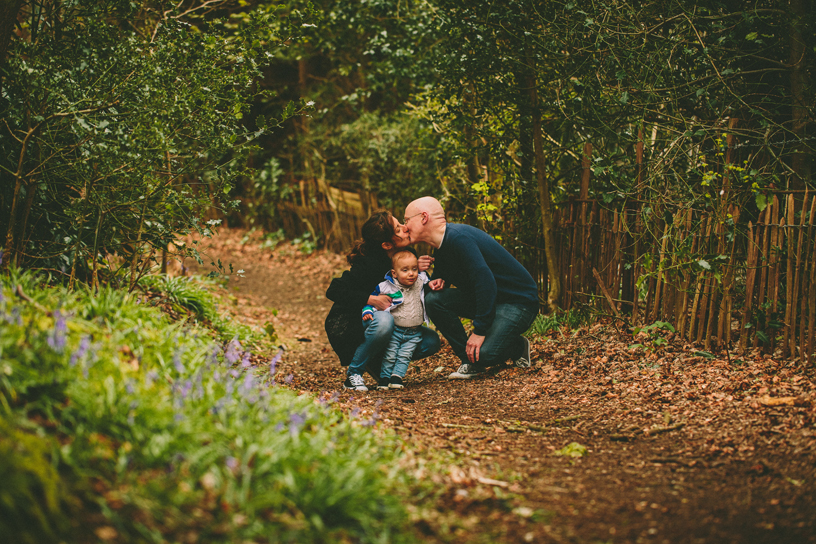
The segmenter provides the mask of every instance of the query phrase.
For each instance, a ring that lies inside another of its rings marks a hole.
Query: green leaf
[[[588,451],[586,447],[576,442],[572,442],[567,445],[561,449],[553,452],[553,455],[570,457],[574,458],[578,458],[582,457],[587,454]]]
[[[707,270],[711,270],[711,266],[706,260],[700,259],[697,263],[702,269]]]
[[[755,198],[757,207],[761,213],[768,205],[767,197],[762,193],[757,193]]]

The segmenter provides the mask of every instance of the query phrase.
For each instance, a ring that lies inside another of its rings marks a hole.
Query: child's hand
[[[418,258],[418,269],[421,273],[421,271],[427,271],[430,267],[434,260],[434,258],[428,255],[424,255],[419,257]]]
[[[431,280],[428,284],[431,289],[431,290],[435,291],[442,290],[444,287],[445,281],[441,278],[436,278],[438,279]]]
[[[367,314],[362,317],[363,322],[364,321],[368,321],[373,319],[372,315],[368,314]]]

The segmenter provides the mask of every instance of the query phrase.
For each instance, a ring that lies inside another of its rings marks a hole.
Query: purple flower
[[[254,387],[254,378],[251,373],[246,373],[244,381],[241,387],[242,394],[247,395]]]
[[[55,310],[53,316],[54,314],[55,323],[54,328],[49,335],[47,339],[47,343],[53,350],[61,353],[65,348],[67,337],[66,339],[67,324],[65,318],[60,310]]]
[[[126,390],[128,394],[132,394],[136,391],[133,384],[133,380],[127,380],[125,386]]]
[[[173,357],[173,363],[176,370],[179,374],[182,374],[186,371],[181,358],[181,354],[182,350],[178,349],[179,350],[175,350]]]
[[[291,413],[290,418],[289,430],[293,437],[298,433],[300,429],[304,424],[306,420],[305,412],[303,413]]]
[[[151,385],[153,381],[155,381],[158,377],[159,376],[157,371],[153,370],[152,370],[147,373],[146,379],[147,378],[148,385]]]
[[[290,384],[292,383],[293,379],[293,374],[290,373],[285,379],[285,383]]]
[[[248,351],[245,351],[242,359],[241,364],[243,368],[248,368],[250,365],[250,360],[251,352],[247,350]]]
[[[81,339],[79,344],[76,350],[72,355],[68,365],[72,366],[72,367],[76,365],[79,360],[83,358],[87,354],[90,347],[91,339],[91,335],[86,335]]]
[[[276,366],[280,361],[282,359],[282,355],[284,351],[282,347],[279,350],[270,362],[270,375],[274,375],[276,372]]]
[[[225,464],[227,468],[233,471],[237,469],[239,465],[238,460],[235,458],[231,456],[227,456],[225,459]]]
[[[240,354],[241,346],[237,339],[237,334],[229,343],[226,350],[225,354],[225,358],[230,364],[234,364],[240,359]]]
[[[193,386],[191,381],[190,380],[186,380],[180,389],[180,392],[182,399],[186,399],[192,389]]]
[[[240,372],[236,369],[232,369],[229,373],[233,378],[237,378],[240,374]]]

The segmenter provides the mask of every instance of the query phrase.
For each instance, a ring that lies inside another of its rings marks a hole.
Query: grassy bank
[[[402,450],[393,436],[373,428],[373,422],[346,415],[332,407],[332,401],[294,393],[275,384],[275,357],[261,363],[249,352],[248,342],[222,321],[217,331],[189,322],[171,322],[144,293],[103,290],[97,294],[46,287],[38,277],[13,271],[0,279],[0,480],[0,532],[15,542],[106,540],[113,541],[399,542],[405,532],[408,517],[400,504],[400,490],[406,487],[398,469]],[[199,292],[200,315],[217,316],[211,300]]]

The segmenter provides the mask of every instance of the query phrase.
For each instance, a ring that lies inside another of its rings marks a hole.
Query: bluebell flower
[[[182,386],[181,385],[180,391],[182,399],[186,399],[192,389],[193,386],[191,380],[186,380]]]
[[[237,341],[238,336],[236,335],[228,344],[225,354],[225,359],[231,364],[235,364],[239,360],[240,356],[241,344]]]
[[[179,374],[183,374],[185,372],[185,368],[182,361],[181,355],[182,349],[178,349],[174,351],[173,359],[173,363],[176,370]]]
[[[290,416],[290,421],[289,430],[292,435],[296,435],[304,424],[306,420],[305,414],[296,413],[292,413]]]
[[[290,384],[292,383],[293,379],[293,374],[290,373],[285,379],[285,383]]]
[[[149,386],[150,385],[159,377],[158,372],[154,370],[152,370],[147,373],[146,378]]]
[[[241,364],[243,368],[248,368],[250,365],[250,361],[251,353],[248,349],[247,351],[245,351],[242,359]]]
[[[250,373],[246,373],[244,381],[241,387],[242,394],[247,395],[254,387],[254,378]]]
[[[55,351],[61,353],[65,347],[67,339],[66,335],[67,327],[66,319],[60,310],[56,309],[54,312],[55,323],[54,328],[47,338],[48,345]]]
[[[133,382],[133,380],[127,380],[125,384],[126,391],[128,394],[132,394],[135,392],[135,388]]]
[[[225,459],[225,464],[229,470],[235,470],[238,468],[239,464],[238,460],[234,457],[228,455]]]
[[[79,360],[83,358],[87,354],[91,344],[91,335],[86,335],[81,339],[79,344],[77,348],[72,355],[68,365],[72,366],[72,367],[76,365]]]
[[[276,354],[270,362],[270,374],[273,375],[276,373],[276,365],[281,361],[284,350],[281,347]]]

